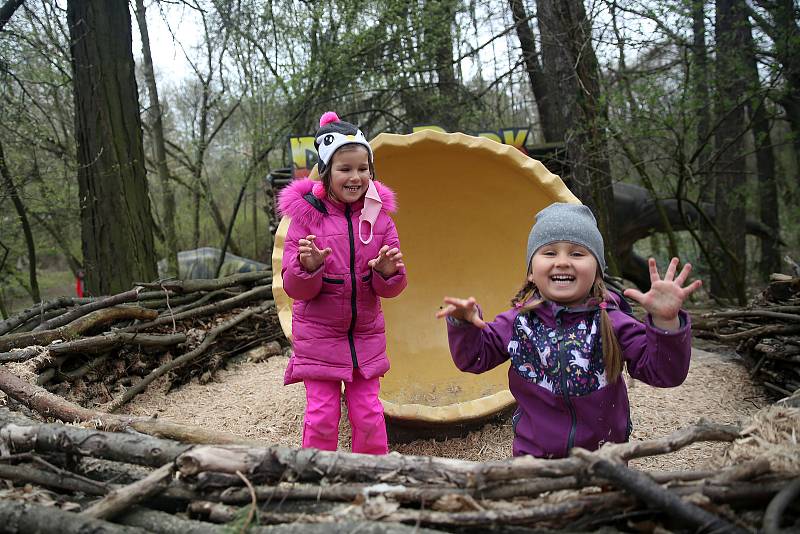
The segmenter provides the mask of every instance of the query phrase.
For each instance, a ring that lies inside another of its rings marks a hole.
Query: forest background
[[[529,144],[558,146],[559,169],[575,195],[595,210],[612,259],[621,222],[612,208],[615,183],[643,186],[651,199],[673,202],[681,221],[670,220],[662,202],[660,232],[635,244],[636,252],[664,260],[674,254],[692,262],[716,301],[744,303],[749,292],[764,285],[772,272],[792,273],[799,259],[800,9],[794,0],[483,0],[273,0],[132,0],[5,0],[0,9],[0,312],[3,316],[71,286],[80,271],[92,295],[111,294],[157,278],[156,260],[168,258],[168,273],[175,273],[177,251],[213,245],[266,263],[271,253],[272,191],[266,175],[289,164],[287,136],[313,132],[320,113],[332,109],[373,136],[380,132],[408,133],[415,124],[437,124],[449,131],[474,131],[530,124]],[[173,71],[154,68],[151,41],[148,26],[167,27],[186,67]],[[191,42],[180,42],[188,27],[194,31]],[[745,235],[755,225],[763,229],[757,237]]]

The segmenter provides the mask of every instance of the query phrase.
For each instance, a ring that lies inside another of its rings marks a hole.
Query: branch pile
[[[775,274],[767,288],[744,308],[710,312],[693,319],[693,332],[695,336],[735,344],[737,352],[745,357],[750,365],[751,377],[761,382],[766,390],[774,397],[782,398],[800,395],[800,278],[796,278]]]
[[[202,382],[209,380],[214,372],[229,357],[258,346],[274,355],[281,352],[280,342],[286,343],[278,322],[272,297],[270,272],[253,272],[209,280],[171,280],[158,283],[143,283],[128,291],[115,295],[93,299],[58,298],[38,305],[0,323],[0,363],[5,363],[18,374],[51,391],[85,406],[102,405],[106,411],[113,412],[158,379],[166,380],[168,389],[197,377]]]
[[[231,532],[317,532],[331,534],[350,532],[519,532],[520,527],[536,527],[538,533],[546,530],[593,531],[601,528],[644,531],[661,528],[690,532],[775,532],[798,523],[798,510],[792,504],[800,493],[799,470],[775,470],[766,456],[740,460],[736,466],[706,471],[644,472],[627,467],[628,460],[675,451],[700,441],[739,441],[746,438],[739,427],[702,422],[658,440],[608,445],[593,453],[577,449],[567,459],[547,460],[526,457],[482,463],[442,458],[399,455],[376,456],[252,444],[200,445],[136,433],[110,432],[70,425],[39,423],[0,407],[0,477],[19,486],[0,492],[0,522],[8,533],[44,530],[55,521],[77,531],[130,532]],[[9,376],[0,376],[0,388],[35,411],[46,409],[47,391],[20,391]],[[136,418],[109,415],[93,421],[109,426],[109,418],[117,418],[118,428],[132,427]],[[189,427],[174,424],[172,435],[199,435]],[[800,410],[790,412],[795,429],[800,421]],[[210,442],[225,442],[225,436],[207,436]],[[76,421],[100,416],[86,411]]]

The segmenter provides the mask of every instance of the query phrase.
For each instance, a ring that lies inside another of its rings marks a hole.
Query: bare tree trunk
[[[430,54],[437,77],[436,85],[438,96],[438,100],[432,111],[436,116],[443,127],[449,131],[457,131],[460,127],[461,103],[459,84],[455,76],[453,50],[453,27],[458,3],[454,0],[426,0],[423,9],[423,18],[426,26],[422,29],[425,54]]]
[[[157,277],[153,232],[153,224],[148,193],[139,109],[131,44],[131,25],[128,4],[125,0],[102,0],[86,1],[68,0],[67,17],[70,30],[75,106],[75,132],[78,149],[78,179],[80,198],[83,252],[88,288],[92,294],[115,294],[129,288],[134,280],[153,280]]]
[[[167,263],[167,275],[178,277],[177,241],[175,225],[175,198],[166,161],[166,152],[161,109],[157,86],[153,67],[145,8],[143,0],[135,0],[135,12],[142,41],[143,67],[145,82],[147,86],[150,101],[149,112],[152,128],[157,169],[162,189],[162,204]]]
[[[715,164],[716,183],[715,192],[715,222],[725,246],[730,251],[727,255],[721,249],[721,244],[717,244],[714,256],[718,267],[725,266],[719,269],[719,276],[711,278],[711,290],[714,295],[721,298],[736,299],[741,306],[746,302],[745,287],[746,250],[745,243],[746,195],[745,159],[743,154],[744,106],[740,101],[747,90],[742,74],[745,63],[744,50],[746,43],[745,31],[740,22],[744,14],[736,13],[745,10],[744,0],[716,0],[717,80],[718,97],[717,114],[720,118],[720,123],[715,133],[717,160]]]
[[[607,109],[600,91],[599,67],[592,43],[591,22],[586,15],[582,0],[541,0],[537,3],[539,25],[542,41],[542,56],[544,70],[553,86],[552,93],[560,95],[556,108],[564,125],[568,164],[573,169],[569,187],[594,213],[605,241],[606,259],[612,274],[620,273],[612,251],[616,250],[613,193],[605,125],[607,121]]]
[[[779,0],[768,2],[762,0],[757,2],[771,13],[775,26],[775,31],[770,35],[775,45],[776,56],[782,65],[787,83],[780,101],[785,110],[794,135],[794,145],[796,153],[800,153],[800,28],[798,24],[798,12],[796,0]]]
[[[531,88],[535,98],[543,135],[545,142],[561,142],[563,138],[563,131],[558,127],[560,122],[555,116],[554,100],[545,79],[544,73],[540,64],[534,35],[531,29],[528,16],[526,12],[523,0],[509,0],[517,33]]]
[[[780,271],[780,252],[779,248],[780,226],[778,192],[775,161],[770,134],[770,122],[767,115],[766,102],[761,90],[755,44],[753,40],[751,23],[745,10],[735,12],[742,18],[736,23],[742,26],[742,32],[745,43],[744,52],[746,59],[744,66],[744,77],[749,86],[750,93],[754,95],[746,105],[751,118],[751,126],[755,144],[757,167],[757,178],[759,193],[759,210],[761,221],[774,231],[770,238],[760,240],[761,252],[759,264],[759,270],[764,281],[768,281],[770,274]]]
[[[41,301],[40,293],[38,285],[37,272],[36,247],[31,228],[27,215],[27,211],[20,197],[17,189],[11,177],[6,161],[2,143],[0,140],[0,174],[2,175],[3,187],[12,201],[20,221],[25,239],[28,254],[29,266],[29,288],[30,296],[35,304]]]
[[[693,43],[692,52],[694,71],[691,76],[693,82],[695,97],[695,112],[698,117],[696,132],[698,145],[701,147],[697,167],[700,173],[706,173],[702,178],[706,183],[713,174],[709,174],[706,167],[709,157],[711,140],[709,136],[711,121],[711,116],[709,103],[710,99],[708,83],[708,55],[706,43],[704,0],[692,0]],[[708,187],[702,187],[700,201],[707,201],[711,198],[704,198],[703,192],[706,192],[705,197],[709,197],[708,192],[713,192],[713,183]]]

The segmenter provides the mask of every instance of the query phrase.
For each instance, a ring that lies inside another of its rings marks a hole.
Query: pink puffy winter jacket
[[[315,197],[312,192],[314,181],[304,179],[293,182],[279,194],[279,211],[291,218],[282,261],[282,275],[285,292],[294,300],[292,311],[292,331],[294,350],[285,374],[285,384],[311,379],[351,381],[354,368],[366,379],[382,376],[390,368],[386,352],[385,326],[379,298],[396,297],[407,285],[405,269],[386,279],[368,266],[367,262],[377,257],[381,246],[400,247],[395,225],[387,212],[396,211],[395,193],[379,182],[374,182],[382,201],[382,209],[373,227],[373,240],[368,244],[363,244],[357,234],[363,200],[347,205]],[[329,247],[333,250],[321,268],[311,274],[303,269],[298,258],[298,240],[312,234],[317,237],[315,243],[320,250]]]

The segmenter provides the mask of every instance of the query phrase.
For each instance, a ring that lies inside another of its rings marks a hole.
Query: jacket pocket
[[[372,288],[371,282],[373,274],[372,269],[368,273],[359,275],[357,280],[358,323],[369,328],[375,321],[377,315],[380,310],[379,298]]]
[[[349,321],[349,314],[345,314],[344,303],[347,284],[343,276],[336,274],[325,274],[323,277],[323,283],[319,294],[314,298],[307,302],[304,312],[305,319],[315,322],[323,326],[334,327],[339,327],[347,321]]]

